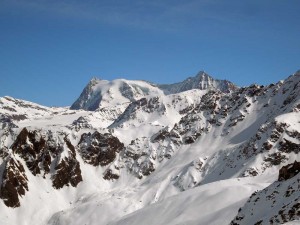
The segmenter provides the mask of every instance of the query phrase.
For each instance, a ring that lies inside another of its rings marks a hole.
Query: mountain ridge
[[[215,79],[203,71],[199,71],[194,77],[189,77],[181,82],[176,83],[172,84],[158,84],[158,87],[162,89],[163,90],[165,94],[172,94],[182,92],[187,90],[196,89],[205,90],[210,89],[215,90],[219,90],[225,93],[229,93],[239,88],[236,85],[229,81],[225,80],[221,80]]]
[[[228,224],[232,222],[239,224],[247,224],[242,220],[238,220],[241,214],[246,215],[244,221],[250,221],[253,205],[262,205],[254,213],[271,207],[271,201],[260,201],[250,197],[252,193],[267,188],[268,194],[277,191],[284,194],[290,185],[296,187],[295,181],[299,175],[294,178],[281,181],[284,188],[276,190],[279,170],[292,163],[299,161],[300,143],[300,73],[297,72],[284,80],[267,86],[252,85],[238,89],[230,93],[225,93],[219,90],[204,90],[194,89],[174,94],[166,95],[148,84],[140,83],[140,87],[150,88],[151,95],[142,95],[147,91],[141,92],[138,99],[130,101],[123,96],[119,105],[112,101],[105,101],[102,108],[92,111],[45,107],[29,102],[8,97],[0,98],[0,195],[1,223],[6,224],[60,225],[69,224],[133,224],[137,223],[152,224],[153,220],[145,219],[161,213],[161,224],[172,224],[176,221],[180,224],[196,225],[213,223],[220,224]],[[287,216],[284,221],[299,220],[298,214],[294,213],[290,220]],[[281,214],[273,210],[269,217],[278,218]],[[223,205],[215,211],[211,209],[221,201]],[[123,79],[112,84],[122,88]],[[264,199],[268,197],[263,190],[259,196]],[[289,210],[299,206],[294,201]],[[198,206],[203,210],[203,215],[198,213]],[[235,193],[243,193],[238,199]],[[218,216],[222,217],[223,221],[217,220]],[[282,201],[286,204],[289,198]]]
[[[104,106],[100,103],[106,98],[113,100],[117,96],[112,96],[113,94],[117,95],[119,101],[126,102],[126,101],[131,102],[139,98],[144,97],[150,94],[149,91],[156,94],[162,91],[167,95],[174,94],[194,89],[205,90],[219,90],[225,93],[229,93],[239,88],[231,82],[224,80],[216,80],[201,70],[196,76],[188,78],[181,82],[172,84],[155,84],[148,81],[136,80],[137,81],[132,80],[118,79],[111,81],[104,80],[97,78],[92,78],[83,90],[81,94],[77,100],[71,105],[70,109],[83,109],[91,111],[94,111]],[[117,86],[116,83],[120,83]]]

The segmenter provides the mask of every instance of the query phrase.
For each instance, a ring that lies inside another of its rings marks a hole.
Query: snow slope
[[[239,180],[233,179],[211,183],[187,191],[147,206],[139,210],[131,209],[136,205],[142,205],[145,197],[137,198],[138,195],[141,195],[140,191],[134,196],[130,196],[130,190],[126,190],[127,196],[118,195],[116,199],[114,197],[107,199],[102,198],[92,199],[84,206],[76,207],[66,212],[54,216],[49,224],[71,224],[78,225],[86,223],[92,225],[100,224],[119,225],[137,225],[142,224],[149,225],[153,224],[158,225],[187,224],[191,225],[220,224],[228,224],[235,214],[238,209],[254,191],[259,190],[268,185],[264,183],[257,184],[249,182],[249,179],[244,178]],[[129,211],[134,211],[124,217],[120,217]],[[104,216],[98,217],[99,211]]]
[[[281,181],[277,181],[271,184],[271,185],[260,191],[254,192],[244,206],[240,208],[236,217],[231,223],[232,225],[237,224],[266,224],[299,224],[300,214],[300,194],[299,190],[300,180],[300,175],[298,170],[297,175],[289,179]],[[293,223],[288,221],[294,221]]]

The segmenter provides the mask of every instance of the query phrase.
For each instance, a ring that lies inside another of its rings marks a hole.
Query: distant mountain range
[[[122,79],[110,81],[93,78],[84,89],[79,98],[69,107],[48,107],[7,96],[0,98],[0,224],[61,225],[71,224],[76,225],[88,224],[93,225],[163,225],[186,224],[191,225],[222,224],[300,224],[300,218],[300,155],[300,70],[284,80],[267,86],[253,85],[241,88],[226,80],[216,80],[203,71],[179,83],[162,85],[144,81],[134,81]]]

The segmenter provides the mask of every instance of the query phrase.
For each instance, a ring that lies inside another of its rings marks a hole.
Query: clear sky
[[[203,70],[217,79],[227,79],[241,86],[249,85],[253,83],[267,84],[281,80],[300,69],[300,0],[294,0],[142,0],[0,0],[0,96],[8,95],[50,106],[65,106],[73,103],[89,80],[94,76],[109,80],[118,78],[147,80],[158,83],[169,83],[178,82]]]

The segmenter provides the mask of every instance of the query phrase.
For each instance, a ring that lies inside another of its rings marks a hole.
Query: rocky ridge
[[[249,223],[258,225],[271,224],[283,224],[290,221],[300,220],[300,194],[299,192],[300,178],[299,174],[300,170],[300,163],[296,161],[293,163],[285,166],[280,169],[279,174],[279,179],[272,184],[266,188],[260,191],[254,192],[250,197],[244,206],[240,208],[238,213],[234,220],[231,223],[231,225],[236,225],[249,224]]]

